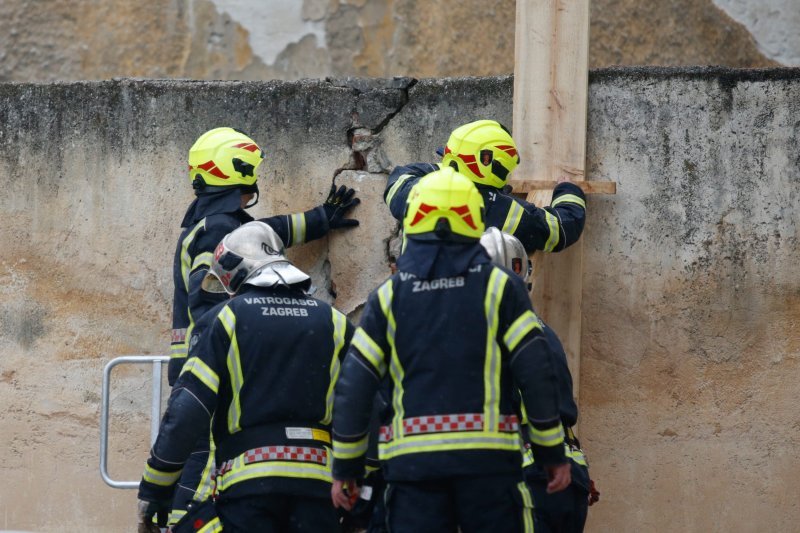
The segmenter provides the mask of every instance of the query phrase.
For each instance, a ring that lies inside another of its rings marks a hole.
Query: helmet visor
[[[223,294],[227,292],[221,282],[214,273],[209,272],[204,278],[201,283],[201,289],[207,292],[217,294]]]

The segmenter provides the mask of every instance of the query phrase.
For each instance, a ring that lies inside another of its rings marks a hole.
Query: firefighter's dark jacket
[[[221,301],[225,296],[214,295],[200,290],[200,284],[212,262],[214,250],[223,237],[241,225],[254,220],[251,216],[240,207],[241,193],[238,187],[199,195],[189,207],[181,225],[183,229],[178,240],[173,263],[173,281],[174,285],[173,306],[172,337],[168,381],[173,386],[187,357],[187,343],[194,325],[202,314]],[[329,230],[328,220],[322,206],[300,213],[259,219],[272,227],[287,247],[323,237]]]
[[[565,455],[571,460],[572,482],[589,491],[588,463],[571,429],[577,423],[578,413],[578,408],[574,400],[572,376],[568,366],[566,354],[562,344],[553,329],[543,323],[543,330],[549,344],[552,348],[553,360],[559,391],[561,421],[566,431],[565,448]],[[542,483],[547,483],[547,473],[540,464],[536,463],[530,453],[526,452],[523,462],[527,479],[535,479]]]
[[[379,452],[387,481],[402,481],[520,471],[521,460],[515,387],[519,388],[532,425],[531,436],[537,460],[543,464],[564,463],[563,432],[559,415],[556,383],[548,347],[522,281],[512,272],[493,265],[481,245],[417,241],[411,238],[398,262],[398,272],[370,295],[337,383],[334,408],[334,476],[338,479],[361,479],[368,445],[369,420],[376,391],[381,383],[388,386],[391,409],[381,433]]]
[[[583,230],[585,218],[585,195],[577,185],[567,182],[556,185],[550,206],[541,208],[494,187],[477,184],[478,189],[483,197],[485,205],[485,227],[496,227],[518,238],[529,253],[535,250],[542,250],[546,252],[557,252],[566,248],[578,240]],[[384,199],[395,219],[402,221],[405,213],[408,194],[421,177],[440,168],[440,164],[417,163],[396,167],[390,175],[384,195]]]
[[[216,478],[218,494],[231,497],[278,492],[304,496],[329,497],[332,461],[327,452],[331,445],[330,427],[332,416],[334,385],[354,330],[343,314],[325,303],[307,296],[300,289],[251,287],[245,284],[246,292],[216,306],[197,323],[203,334],[192,338],[191,354],[174,388],[140,485],[140,498],[149,501],[166,501],[199,437],[208,433],[210,419],[217,468],[220,472]]]

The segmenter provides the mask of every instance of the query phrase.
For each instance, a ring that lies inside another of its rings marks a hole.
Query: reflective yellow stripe
[[[330,380],[328,390],[326,396],[326,408],[325,415],[321,423],[327,425],[332,422],[332,411],[334,399],[334,391],[336,382],[337,382],[341,367],[340,358],[340,353],[344,346],[346,333],[346,317],[341,313],[331,307],[332,314],[334,347],[330,370]]]
[[[352,341],[352,345],[357,348],[364,357],[375,369],[381,377],[385,374],[386,370],[385,354],[378,344],[360,327],[356,331]]]
[[[531,330],[536,329],[542,330],[542,324],[536,315],[532,311],[527,310],[510,326],[503,339],[505,344],[509,351],[513,351],[519,343]]]
[[[576,204],[585,209],[585,201],[577,195],[570,194],[559,196],[559,197],[551,202],[551,207],[554,207],[562,203],[572,203]]]
[[[182,518],[187,514],[186,510],[173,509],[170,512],[168,519],[168,526],[173,526]]]
[[[238,456],[235,460],[231,470],[216,477],[218,491],[223,491],[240,482],[261,477],[269,477],[273,476],[306,479],[315,479],[332,483],[330,465],[321,465],[309,463],[278,461],[270,461],[257,463],[245,464],[242,456]]]
[[[576,463],[583,466],[588,466],[588,463],[582,450],[578,449],[573,449],[566,443],[564,444],[565,450],[565,456]],[[531,451],[532,450],[524,450],[523,455],[523,468],[525,468],[535,464],[535,460]]]
[[[366,454],[368,447],[368,441],[369,433],[361,439],[355,442],[344,442],[333,439],[333,456],[337,459],[352,459],[360,457]]]
[[[185,358],[187,357],[187,345],[184,341],[184,343],[172,344],[170,348],[170,359],[174,359]]]
[[[230,434],[240,431],[241,414],[240,393],[243,386],[243,375],[241,366],[240,355],[235,327],[236,325],[236,317],[227,305],[219,312],[217,318],[225,329],[230,339],[230,344],[227,356],[227,367],[230,375],[231,383],[232,400],[228,412],[228,430]]]
[[[499,315],[498,311],[502,298],[504,287],[508,279],[508,275],[498,268],[493,268],[489,278],[484,304],[487,327],[486,352],[484,370],[484,432],[494,432],[498,431],[501,363],[500,351],[497,339]]]
[[[395,341],[396,333],[396,321],[392,311],[393,291],[393,283],[391,278],[378,289],[378,296],[382,311],[387,321],[387,341],[391,349],[391,353],[389,367],[390,375],[393,381],[393,393],[392,402],[394,414],[392,425],[394,438],[402,438],[404,430],[403,424],[404,412],[403,400],[404,394],[403,382],[404,378],[404,371],[400,363],[399,357],[397,353]]]
[[[390,442],[379,444],[379,454],[381,460],[387,460],[400,456],[414,453],[433,452],[443,452],[472,449],[483,450],[505,450],[518,452],[521,444],[517,433],[509,433],[474,431],[442,434],[415,435],[407,436],[400,439],[395,439]]]
[[[293,245],[305,243],[306,231],[305,213],[291,214],[292,234],[291,245]]]
[[[583,466],[589,466],[587,461],[585,455],[582,450],[577,449],[573,449],[567,445],[565,445],[565,455],[576,463]]]
[[[534,506],[532,497],[525,482],[519,482],[517,486],[522,498],[523,504],[522,514],[523,516],[524,533],[534,533],[534,525],[533,510]]]
[[[235,331],[235,325],[236,321],[235,316],[229,307],[227,305],[218,313],[217,318],[223,326],[227,333],[229,337],[232,337]]]
[[[213,259],[213,253],[209,252],[204,252],[196,256],[192,264],[190,273],[200,266],[206,266],[210,267],[212,263]]]
[[[143,476],[144,480],[150,483],[161,486],[170,486],[177,482],[181,474],[181,470],[173,472],[167,472],[158,470],[146,464]]]
[[[219,517],[215,517],[208,522],[202,527],[196,533],[219,533],[223,531],[223,528],[221,523]]]
[[[543,210],[549,229],[549,236],[543,249],[544,252],[552,252],[555,248],[559,241],[559,233],[560,233],[558,220],[556,216],[545,210]]]
[[[522,218],[524,210],[522,206],[513,200],[512,204],[502,228],[502,231],[513,235],[517,229]]]
[[[196,234],[201,228],[205,230],[205,224],[206,220],[205,218],[198,222],[195,226],[182,241],[181,248],[181,272],[185,289],[188,294],[189,286],[189,275],[192,269],[192,259],[188,250],[193,241]]]
[[[386,197],[386,205],[391,207],[391,203],[396,192],[399,191],[404,182],[416,176],[406,174],[399,177],[398,179],[390,189]]]
[[[198,357],[194,356],[185,363],[180,373],[189,372],[199,379],[204,384],[215,394],[217,394],[219,387],[219,376],[209,366]]]
[[[194,496],[192,500],[199,501],[204,501],[210,497],[211,497],[215,485],[213,477],[212,477],[215,471],[215,444],[213,438],[213,430],[211,430],[209,437],[210,451],[204,469],[201,474],[200,481]]]
[[[534,464],[535,464],[535,461],[533,457],[532,451],[529,449],[524,449],[522,454],[523,456],[523,468],[525,468]]]
[[[530,426],[529,434],[532,442],[540,446],[551,447],[562,444],[564,441],[564,433],[562,425],[560,423],[558,426],[545,430],[539,430],[532,426]]]

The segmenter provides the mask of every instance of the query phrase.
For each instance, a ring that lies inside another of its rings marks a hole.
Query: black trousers
[[[459,530],[463,533],[523,533],[526,520],[532,521],[532,517],[525,518],[523,513],[531,511],[524,507],[519,485],[520,477],[517,473],[487,476],[459,477],[420,482],[389,482],[385,495],[387,524],[389,533],[454,533]]]
[[[216,504],[216,509],[226,533],[337,533],[339,529],[339,520],[330,498],[316,498],[277,494],[226,499],[222,498]]]

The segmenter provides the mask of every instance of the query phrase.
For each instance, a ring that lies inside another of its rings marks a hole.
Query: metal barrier
[[[103,481],[113,488],[130,489],[138,488],[140,481],[118,481],[111,479],[107,470],[108,446],[110,379],[111,372],[114,367],[121,364],[138,364],[149,363],[153,365],[152,401],[151,406],[151,446],[155,441],[159,430],[161,411],[162,364],[169,361],[169,356],[159,356],[143,355],[141,356],[127,356],[115,358],[105,366],[103,375],[100,432],[100,471]]]

